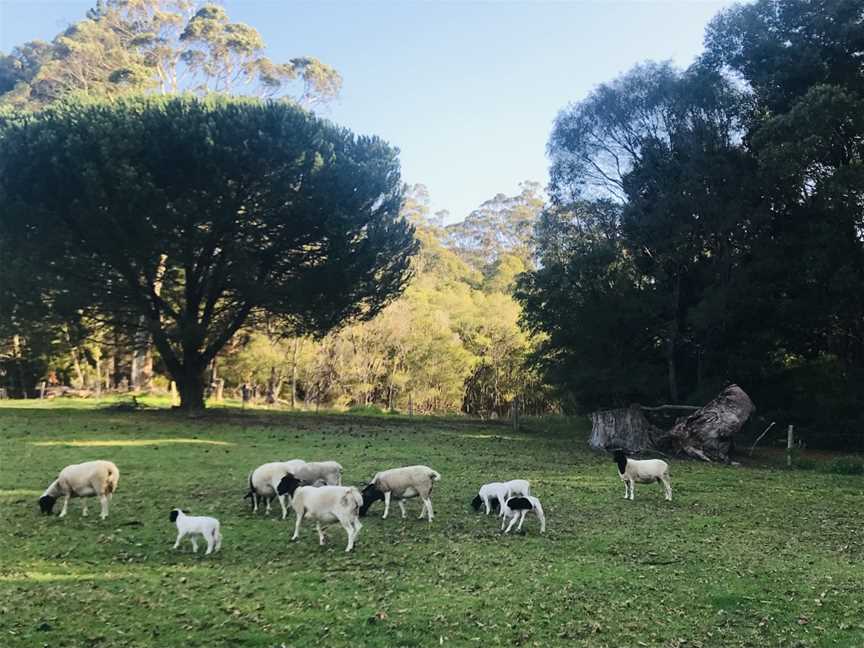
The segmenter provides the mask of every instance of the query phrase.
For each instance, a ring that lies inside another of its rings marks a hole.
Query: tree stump
[[[598,411],[591,414],[592,422],[592,429],[589,445],[595,449],[620,448],[632,453],[636,453],[652,446],[652,435],[662,432],[647,420],[639,404],[624,408]]]
[[[725,388],[717,397],[689,416],[679,419],[668,433],[662,434],[654,438],[653,445],[658,448],[666,448],[706,461],[715,461],[728,462],[734,436],[741,428],[755,409],[754,405],[747,394],[739,387],[733,384]]]

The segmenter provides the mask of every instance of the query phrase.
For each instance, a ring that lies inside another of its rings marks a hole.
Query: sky
[[[448,209],[450,222],[463,219],[473,209],[498,193],[516,194],[521,180],[548,182],[547,140],[557,113],[569,103],[582,99],[597,85],[612,79],[644,60],[669,60],[686,67],[702,50],[704,27],[719,10],[734,3],[720,0],[632,1],[522,1],[318,0],[224,0],[230,19],[257,27],[268,46],[268,54],[275,62],[298,56],[314,56],[335,67],[345,80],[340,98],[320,113],[358,133],[379,135],[400,149],[403,180],[428,186],[434,211]],[[0,53],[32,39],[51,40],[61,29],[80,19],[96,0],[0,0]]]

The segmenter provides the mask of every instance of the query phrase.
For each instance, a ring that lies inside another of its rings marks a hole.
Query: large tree
[[[307,107],[334,98],[341,88],[342,78],[335,69],[313,57],[301,56],[280,63],[266,56],[266,44],[258,31],[252,26],[231,21],[224,8],[217,4],[188,0],[99,0],[84,19],[69,26],[50,43],[32,41],[16,47],[6,56],[0,55],[0,102],[28,109],[40,108],[72,93],[95,97],[109,97],[138,92],[176,93],[180,92],[250,94],[271,98],[286,97]]]
[[[206,365],[254,312],[269,312],[285,318],[297,334],[321,335],[352,318],[370,318],[403,289],[416,246],[412,226],[399,217],[402,196],[397,151],[376,137],[359,137],[294,106],[245,100],[176,98],[131,98],[106,102],[71,102],[7,119],[0,129],[0,235],[9,254],[33,267],[40,289],[28,292],[32,300],[63,301],[134,330],[142,315],[167,368],[178,384],[184,409],[203,408],[203,376]]]

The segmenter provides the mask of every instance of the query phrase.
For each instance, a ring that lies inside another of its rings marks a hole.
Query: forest
[[[582,413],[634,403],[701,405],[729,383],[739,384],[751,397],[763,419],[798,425],[812,445],[860,449],[864,380],[864,26],[860,0],[761,0],[724,9],[708,24],[701,56],[686,69],[647,60],[562,107],[546,143],[550,183],[524,182],[517,193],[492,196],[468,214],[433,213],[427,187],[401,183],[396,143],[354,135],[313,113],[340,93],[340,72],[311,57],[272,62],[255,27],[233,22],[222,7],[183,0],[100,0],[87,16],[47,42],[25,42],[0,59],[0,395],[13,398],[177,389],[180,406],[196,410],[206,399],[239,398],[244,389],[260,404],[305,409],[334,408],[505,417],[515,408],[527,414]]]

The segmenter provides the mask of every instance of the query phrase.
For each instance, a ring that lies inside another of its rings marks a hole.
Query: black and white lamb
[[[518,519],[518,524],[517,531],[521,531],[522,525],[528,512],[533,512],[540,522],[541,528],[540,532],[545,534],[546,524],[545,515],[540,500],[533,496],[518,496],[507,499],[502,507],[503,519],[501,528],[503,531],[508,520],[509,524],[504,532],[508,534]]]
[[[319,544],[325,545],[326,539],[322,526],[339,522],[349,538],[345,552],[350,552],[353,548],[362,526],[359,520],[359,511],[364,499],[356,488],[339,486],[301,486],[302,482],[289,473],[278,484],[278,494],[291,496],[291,505],[296,514],[295,530],[291,540],[298,540],[300,527],[305,516],[315,520],[319,538]]]
[[[219,520],[212,517],[198,516],[188,516],[180,509],[173,509],[169,515],[169,520],[177,525],[178,534],[173,548],[178,549],[182,538],[189,536],[193,549],[193,553],[197,553],[197,547],[196,536],[200,535],[207,544],[205,555],[220,551],[222,538]]]

